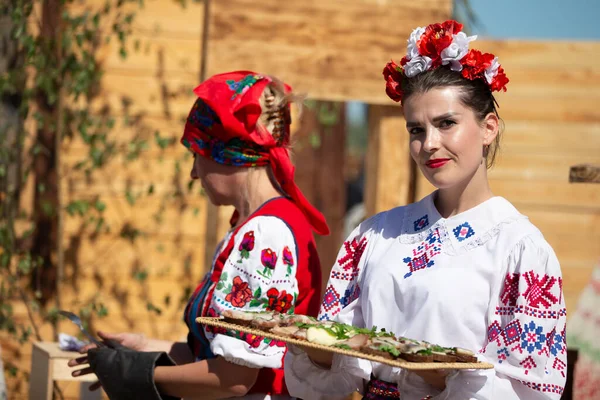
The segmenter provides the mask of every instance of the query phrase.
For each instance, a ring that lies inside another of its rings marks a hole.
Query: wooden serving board
[[[375,355],[364,353],[360,351],[343,349],[335,347],[311,343],[307,341],[278,335],[270,332],[258,329],[225,322],[222,318],[208,317],[197,317],[196,322],[200,324],[238,331],[281,341],[289,344],[317,349],[339,354],[365,359],[394,367],[398,367],[409,370],[424,370],[447,369],[494,369],[493,364],[483,362],[471,363],[465,363],[459,362],[449,363],[433,362],[427,363],[411,362],[401,359],[388,359]]]

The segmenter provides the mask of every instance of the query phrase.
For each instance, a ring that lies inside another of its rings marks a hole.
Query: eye
[[[424,132],[423,128],[419,127],[414,127],[409,129],[409,133],[412,135],[417,135],[423,132]]]
[[[457,124],[456,123],[456,122],[452,120],[448,119],[447,119],[440,121],[440,127],[443,128],[449,128]]]

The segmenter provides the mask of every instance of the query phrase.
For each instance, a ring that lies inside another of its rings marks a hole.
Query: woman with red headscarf
[[[70,363],[72,367],[89,361],[90,367],[73,373],[76,377],[93,371],[111,399],[229,398],[242,396],[255,399],[288,399],[282,364],[286,349],[285,344],[260,337],[201,326],[194,321],[197,316],[218,316],[225,310],[272,311],[316,315],[320,305],[321,271],[312,231],[321,234],[329,234],[325,219],[304,197],[294,182],[294,170],[289,157],[291,88],[270,77],[247,71],[239,71],[213,76],[193,90],[198,97],[189,115],[181,142],[195,154],[191,177],[200,181],[212,204],[235,206],[231,229],[218,247],[211,269],[195,291],[185,310],[184,319],[189,329],[187,344],[145,339],[142,335],[98,333],[110,346],[99,348],[85,348],[87,355]]]

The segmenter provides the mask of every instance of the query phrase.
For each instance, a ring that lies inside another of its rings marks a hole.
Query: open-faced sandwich
[[[474,353],[468,350],[456,347],[444,347],[426,342],[403,337],[396,337],[392,332],[379,331],[375,328],[359,328],[338,322],[328,321],[320,321],[310,316],[291,314],[283,314],[275,312],[250,312],[235,310],[226,310],[221,314],[225,321],[231,323],[243,326],[247,326],[285,338],[292,338],[316,344],[361,352],[389,359],[403,359],[407,361],[420,363],[441,362],[449,363],[456,362],[476,363],[477,359]]]

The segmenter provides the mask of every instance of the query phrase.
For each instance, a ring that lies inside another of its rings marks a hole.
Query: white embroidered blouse
[[[378,214],[357,227],[344,244],[330,275],[320,312],[320,320],[335,320],[361,327],[383,328],[400,336],[424,340],[444,346],[459,346],[477,352],[479,359],[495,364],[494,370],[454,371],[447,377],[445,390],[441,392],[427,384],[418,376],[407,371],[360,359],[336,355],[331,370],[320,369],[299,349],[290,347],[285,360],[286,383],[291,395],[307,399],[330,399],[343,398],[355,390],[362,390],[372,374],[378,379],[397,383],[402,399],[421,399],[431,395],[433,399],[560,399],[566,380],[565,309],[560,266],[555,254],[539,230],[504,198],[495,197],[467,211],[448,218],[441,217],[433,202],[435,193],[417,203]]]

